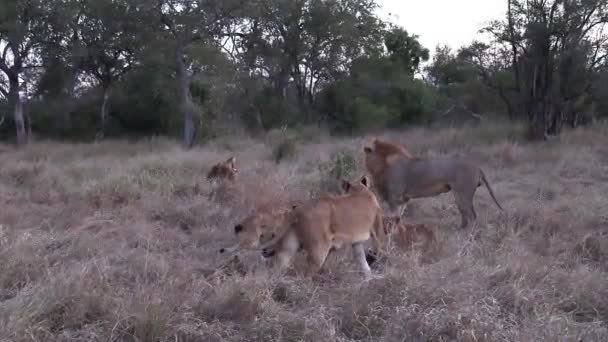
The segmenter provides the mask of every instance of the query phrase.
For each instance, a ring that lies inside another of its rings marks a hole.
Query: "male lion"
[[[265,218],[258,218],[254,220],[247,220],[235,226],[235,233],[239,238],[239,243],[234,249],[247,246],[262,249],[263,256],[268,257],[277,256],[280,268],[285,268],[290,264],[293,256],[300,250],[306,250],[308,267],[306,275],[310,276],[316,273],[321,269],[330,250],[340,248],[345,244],[350,244],[353,249],[353,254],[367,280],[371,275],[371,271],[366,259],[363,244],[372,237],[376,250],[380,249],[384,233],[382,223],[382,211],[373,192],[368,187],[369,180],[364,176],[359,183],[353,184],[343,179],[342,186],[348,194],[332,196],[324,196],[304,205],[295,207],[290,213],[277,217],[270,222]]]
[[[473,199],[476,189],[484,183],[499,209],[503,210],[496,198],[482,170],[475,165],[461,160],[450,158],[437,158],[429,159],[408,157],[399,146],[386,142],[381,141],[376,138],[373,142],[372,147],[364,146],[366,168],[372,176],[373,181],[381,198],[388,203],[391,212],[395,213],[399,205],[405,204],[412,198],[432,197],[447,192],[452,191],[461,216],[461,228],[467,228],[470,219],[475,220],[477,216],[473,206]]]
[[[236,160],[234,156],[233,156],[228,159],[222,162],[220,162],[213,166],[207,175],[207,180],[216,179],[231,181],[231,182],[235,181],[238,173],[238,169],[236,167]]]

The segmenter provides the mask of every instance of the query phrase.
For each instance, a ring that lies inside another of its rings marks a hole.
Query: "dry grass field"
[[[608,125],[566,132],[560,137],[541,144],[529,144],[519,139],[519,127],[494,124],[475,129],[415,130],[382,134],[402,143],[418,156],[455,155],[473,160],[483,168],[505,212],[499,212],[485,188],[479,188],[474,200],[479,220],[466,230],[459,229],[460,219],[451,194],[411,201],[407,220],[439,224],[441,246],[432,253],[393,253],[373,270],[377,277],[363,283],[348,247],[331,254],[320,277],[313,280],[290,274],[281,275],[266,266],[258,253],[243,254],[237,266],[217,251],[234,242],[233,226],[258,205],[305,199],[334,190],[336,176],[359,177],[364,171],[361,148],[370,137],[340,139],[307,133],[299,135],[295,143],[281,145],[282,133],[274,132],[263,140],[221,138],[205,146],[184,152],[175,142],[159,139],[134,143],[111,141],[95,144],[64,144],[40,141],[18,151],[0,145],[0,341],[540,341],[608,341]],[[212,164],[235,154],[240,175],[236,195],[225,196],[204,178]],[[294,264],[301,267],[302,254]]]

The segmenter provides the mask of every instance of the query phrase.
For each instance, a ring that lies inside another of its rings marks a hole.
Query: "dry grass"
[[[430,258],[420,255],[395,253],[374,271],[382,276],[362,284],[348,248],[330,255],[323,277],[314,281],[268,271],[256,252],[236,266],[217,253],[219,248],[232,243],[232,226],[259,204],[305,199],[329,189],[336,173],[363,173],[360,149],[365,139],[308,138],[297,146],[294,157],[276,164],[273,158],[276,141],[226,141],[186,152],[170,141],[154,140],[132,144],[118,141],[89,145],[37,143],[17,152],[3,145],[0,159],[0,341],[454,341],[599,341],[608,339],[608,148],[607,126],[570,132],[541,146],[514,140],[518,128],[497,125],[473,130],[387,132],[417,155],[458,155],[474,160],[482,166],[506,212],[499,213],[485,189],[479,189],[475,202],[479,216],[477,225],[464,231],[457,228],[460,220],[450,194],[412,201],[411,219],[436,222],[441,229],[441,249]],[[220,203],[209,196],[214,188],[204,180],[208,167],[231,154],[236,155],[240,171],[239,196]],[[348,170],[343,163],[354,158],[357,170]]]

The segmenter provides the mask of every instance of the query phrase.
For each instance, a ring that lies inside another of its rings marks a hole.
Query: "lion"
[[[499,209],[503,210],[487,180],[483,171],[477,166],[465,161],[452,158],[437,158],[429,159],[412,157],[397,145],[382,141],[375,138],[371,146],[364,146],[365,164],[380,198],[387,202],[390,211],[394,214],[400,205],[405,205],[410,199],[436,196],[440,194],[452,191],[461,216],[461,228],[466,228],[471,220],[475,220],[477,216],[473,204],[473,198],[477,188],[484,184]]]
[[[293,204],[290,209],[289,206],[269,206],[261,207],[255,210],[243,220],[234,226],[233,230],[238,240],[237,244],[233,247],[220,249],[219,253],[232,252],[243,249],[248,250],[263,249],[265,246],[264,242],[275,239],[276,235],[284,232],[291,223],[293,214],[293,210],[297,209],[297,205]]]
[[[424,253],[431,252],[437,248],[439,244],[438,239],[438,228],[435,224],[421,223],[407,223],[401,222],[401,217],[393,217],[384,219],[384,232],[389,239],[396,246],[399,251],[404,252],[418,251]],[[378,254],[372,250],[366,251],[366,259],[369,265],[373,265],[378,259]]]
[[[418,224],[401,222],[401,218],[398,217],[389,219],[385,220],[384,228],[385,234],[392,236],[392,239],[399,248],[404,251],[419,249],[425,251],[430,250],[437,242],[438,229],[436,225],[424,223],[416,223]]]
[[[232,182],[236,180],[238,174],[238,170],[236,167],[236,158],[233,156],[226,160],[218,163],[213,166],[207,175],[207,180],[217,179]]]
[[[382,211],[374,193],[368,188],[369,180],[365,175],[357,184],[342,179],[341,185],[347,194],[323,196],[301,206],[294,206],[291,210],[269,220],[269,216],[258,216],[247,219],[233,228],[239,239],[237,246],[230,249],[222,249],[220,252],[246,247],[260,249],[265,258],[276,256],[280,268],[286,268],[298,251],[303,250],[307,252],[307,265],[306,276],[311,276],[320,271],[330,251],[341,248],[344,244],[351,244],[353,251],[353,255],[366,279],[371,278],[371,270],[366,260],[363,244],[371,238],[377,251],[381,251],[384,234],[382,216]]]
[[[383,230],[385,235],[393,242],[399,250],[405,252],[414,250],[418,250],[426,252],[431,251],[438,243],[438,228],[436,225],[427,223],[403,223],[400,217],[383,217]],[[376,261],[378,255],[373,251],[367,251],[366,258],[370,265]],[[349,189],[344,189],[346,194]]]

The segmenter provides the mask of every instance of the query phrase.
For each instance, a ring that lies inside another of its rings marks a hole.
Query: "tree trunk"
[[[17,137],[17,141],[18,145],[22,145],[27,143],[27,132],[25,128],[25,122],[23,112],[23,104],[20,98],[18,98],[14,109],[14,120],[16,128]]]
[[[505,105],[506,108],[509,121],[513,121],[514,119],[514,114],[513,107],[509,98],[507,97],[502,88],[498,88],[498,95]]]
[[[190,89],[190,80],[187,68],[184,59],[184,48],[182,45],[178,45],[175,52],[177,71],[177,76],[180,89],[181,105],[184,116],[184,131],[183,144],[186,149],[192,148],[194,141],[195,130],[194,115],[194,106]]]
[[[23,112],[23,108],[21,98],[19,93],[20,91],[20,87],[18,77],[17,75],[9,75],[9,99],[10,105],[13,110],[13,114],[16,131],[16,140],[18,145],[22,145],[27,143],[27,133],[25,128],[25,124]]]
[[[264,125],[262,118],[262,116],[260,110],[254,105],[250,105],[252,111],[253,111],[255,118],[258,134],[259,133],[261,134],[266,131]]]
[[[72,70],[70,74],[70,79],[67,86],[68,88],[64,96],[64,101],[62,101],[64,108],[62,111],[61,120],[61,130],[65,133],[69,133],[72,129],[72,120],[71,120],[75,105],[74,91],[76,86],[77,81],[77,77],[76,73]]]
[[[565,119],[569,117],[571,109],[571,100],[567,100],[559,107],[554,109],[554,112],[551,125],[548,133],[552,135],[558,135],[561,133]]]
[[[23,102],[22,103],[22,108],[24,119],[26,132],[26,136],[29,142],[31,140],[32,136],[32,123],[29,110],[27,103]]]
[[[98,139],[103,139],[105,135],[105,133],[107,121],[108,102],[110,94],[110,89],[109,85],[104,85],[103,88],[103,92],[101,105],[100,112],[100,127],[97,136]]]

